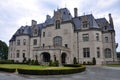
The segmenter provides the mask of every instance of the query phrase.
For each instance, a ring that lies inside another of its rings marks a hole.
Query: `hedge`
[[[78,67],[76,68],[70,69],[66,69],[52,70],[53,69],[49,70],[50,69],[46,70],[32,70],[22,69],[18,69],[18,73],[21,74],[35,75],[57,75],[70,74],[82,72],[86,70],[86,67]]]
[[[13,64],[15,62],[12,60],[0,60],[0,64]]]
[[[14,71],[15,73],[16,69],[6,68],[0,68],[0,71],[13,73]]]
[[[81,67],[81,64],[64,64],[65,67]]]

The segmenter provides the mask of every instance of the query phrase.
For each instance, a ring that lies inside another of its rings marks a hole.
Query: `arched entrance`
[[[61,58],[61,63],[64,64],[66,63],[66,59],[67,55],[66,53],[62,53]]]
[[[40,55],[42,55],[42,61],[45,62],[50,62],[50,54],[48,52],[44,52]]]

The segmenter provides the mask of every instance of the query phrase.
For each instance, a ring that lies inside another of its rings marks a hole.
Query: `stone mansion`
[[[101,18],[95,19],[93,15],[91,14],[84,15],[80,16],[78,14],[78,9],[76,8],[74,8],[74,18],[71,14],[70,11],[66,8],[60,8],[62,9],[57,9],[52,17],[49,15],[46,16],[46,19],[44,23],[37,23],[37,21],[33,20],[32,21],[30,26],[26,25],[27,26],[21,26],[15,33],[12,37],[9,42],[9,50],[8,59],[11,60],[22,62],[24,56],[27,59],[35,60],[37,58],[40,64],[48,63],[51,59],[53,61],[58,60],[60,64],[67,63],[73,63],[73,59],[76,58],[79,63],[88,62],[92,62],[93,57],[97,58],[96,59],[96,63],[99,64],[101,64],[107,61],[115,61],[117,60],[116,56],[116,52],[115,33],[113,21],[111,14],[107,15],[109,16],[109,20],[108,22],[105,18]]]

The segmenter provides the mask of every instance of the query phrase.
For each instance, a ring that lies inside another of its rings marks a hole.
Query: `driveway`
[[[0,72],[0,80],[120,80],[120,67],[116,67],[115,69],[115,67],[111,67],[97,66],[87,66],[87,70],[84,72],[75,74],[65,75],[56,75],[42,76],[24,75],[15,74],[14,72],[14,74],[8,73]]]

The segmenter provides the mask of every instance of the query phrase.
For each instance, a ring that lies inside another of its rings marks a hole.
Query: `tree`
[[[2,59],[6,60],[8,57],[8,47],[6,43],[0,40],[0,59]]]
[[[96,58],[94,56],[92,61],[93,63],[93,65],[96,65]]]
[[[117,58],[120,58],[120,52],[117,52]]]
[[[76,64],[78,64],[77,61],[76,57],[73,58],[73,63]]]

